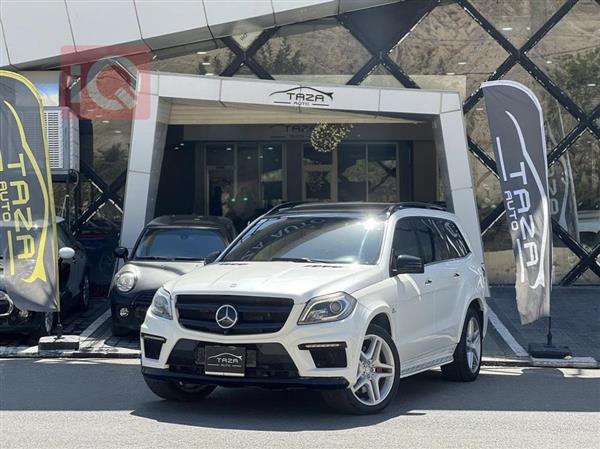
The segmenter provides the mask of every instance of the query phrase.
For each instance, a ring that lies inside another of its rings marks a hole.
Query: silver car
[[[204,265],[207,256],[220,252],[234,239],[236,233],[232,221],[224,217],[210,217],[183,215],[170,215],[156,218],[147,224],[141,233],[130,255],[125,247],[115,248],[115,256],[124,260],[124,264],[114,276],[109,293],[111,305],[113,336],[123,336],[138,330],[144,319],[147,310],[157,289],[166,282],[189,272],[195,268]]]

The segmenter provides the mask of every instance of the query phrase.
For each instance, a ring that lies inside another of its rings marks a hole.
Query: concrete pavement
[[[159,400],[147,390],[139,372],[138,361],[98,359],[77,360],[39,359],[0,359],[0,449],[40,448],[235,448],[323,447],[348,448],[416,448],[563,448],[572,447],[583,449],[600,447],[600,370],[524,368],[485,368],[476,383],[464,384],[444,381],[438,371],[431,371],[402,381],[398,397],[383,414],[366,417],[345,416],[333,413],[323,405],[317,393],[302,391],[269,391],[257,389],[219,389],[202,404],[175,404]]]

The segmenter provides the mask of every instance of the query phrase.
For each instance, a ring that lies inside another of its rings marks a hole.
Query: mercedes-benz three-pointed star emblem
[[[237,323],[238,319],[238,313],[234,306],[226,304],[218,308],[215,315],[215,320],[218,325],[223,329],[229,329]]]

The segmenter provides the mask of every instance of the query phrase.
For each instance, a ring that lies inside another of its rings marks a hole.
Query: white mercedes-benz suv
[[[387,406],[396,394],[401,378],[440,366],[444,377],[459,381],[473,381],[478,375],[487,320],[485,269],[474,256],[457,217],[434,205],[415,203],[387,204],[379,203],[284,204],[255,220],[212,262],[166,284],[157,291],[141,328],[142,374],[153,393],[168,400],[192,401],[204,398],[218,386],[250,385],[279,388],[314,388],[322,390],[326,402],[338,409],[359,414],[375,413]]]

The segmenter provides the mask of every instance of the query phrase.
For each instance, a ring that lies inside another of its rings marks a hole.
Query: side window
[[[393,247],[394,254],[399,255],[401,254],[421,257],[419,245],[412,226],[410,220],[406,219],[402,219],[397,222],[395,232],[394,234]]]
[[[423,263],[425,264],[433,262],[435,260],[434,255],[434,251],[433,234],[431,229],[422,218],[416,218],[411,220],[419,243],[422,251],[422,255]]]
[[[443,220],[443,226],[449,248],[452,254],[452,257],[464,257],[470,253],[470,250],[464,238],[455,223],[447,220]]]
[[[434,253],[434,261],[442,261],[450,259],[450,254],[449,250],[443,230],[441,220],[436,219],[432,218],[424,219],[432,234],[433,245]]]

